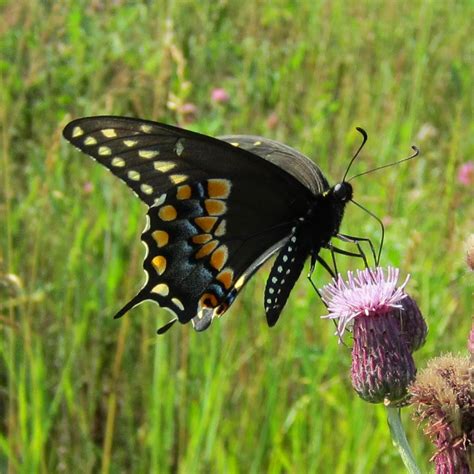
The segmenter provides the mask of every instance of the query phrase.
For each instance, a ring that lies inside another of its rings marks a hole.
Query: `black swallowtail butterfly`
[[[147,249],[144,265],[147,281],[137,295],[116,314],[117,318],[145,300],[152,300],[174,313],[175,318],[158,331],[163,333],[177,320],[183,324],[191,321],[197,331],[206,330],[214,317],[220,316],[227,310],[250,277],[272,255],[278,252],[265,288],[264,303],[268,324],[274,326],[309,255],[314,266],[321,248],[329,246],[331,238],[337,235],[346,204],[352,197],[352,186],[344,180],[331,188],[317,165],[304,155],[286,145],[262,137],[242,135],[224,136],[218,139],[156,122],[124,117],[99,116],[74,120],[63,131],[64,137],[82,151],[97,160],[128,185],[140,199],[148,205],[147,224],[141,237]]]

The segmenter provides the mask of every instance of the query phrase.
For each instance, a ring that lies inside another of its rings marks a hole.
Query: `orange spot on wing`
[[[185,200],[190,198],[191,196],[191,187],[188,185],[181,185],[183,186],[179,186],[177,190],[176,196],[178,200]]]
[[[208,196],[211,198],[217,198],[224,199],[228,197],[230,193],[231,184],[229,180],[223,179],[208,179]]]
[[[174,207],[170,205],[166,205],[166,206],[161,207],[159,211],[159,217],[164,221],[171,221],[177,218],[177,212]]]
[[[228,289],[231,287],[233,279],[233,272],[232,270],[228,268],[229,269],[225,269],[218,274],[217,279],[219,282],[223,284],[226,289]]]
[[[198,259],[202,258],[208,255],[217,247],[218,243],[218,241],[214,240],[203,245],[197,253],[196,251],[195,257]]]
[[[163,247],[168,244],[169,240],[169,235],[166,231],[157,230],[152,233],[153,238],[156,242],[158,246],[159,247]]]
[[[205,216],[207,217],[199,217],[195,218],[194,222],[205,232],[210,232],[217,220],[217,218],[215,217],[211,217]]]
[[[166,269],[167,263],[166,258],[162,256],[157,256],[152,259],[152,264],[155,269],[159,275],[162,275]]]
[[[212,238],[213,237],[209,234],[200,234],[192,237],[192,242],[196,244],[203,244],[211,240]]]
[[[227,246],[223,245],[221,245],[218,249],[214,251],[211,257],[210,262],[212,266],[216,269],[220,271],[224,266],[227,260],[228,256],[228,251]]]
[[[210,308],[214,308],[218,305],[218,301],[214,293],[204,293],[201,297],[199,303],[200,306]]]
[[[226,205],[223,201],[212,199],[209,199],[205,200],[205,207],[208,214],[212,216],[216,216],[224,214],[226,211],[227,206]]]

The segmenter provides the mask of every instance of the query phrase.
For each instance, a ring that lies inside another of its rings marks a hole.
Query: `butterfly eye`
[[[333,192],[335,196],[339,201],[344,202],[349,201],[352,197],[353,192],[352,187],[348,182],[344,182],[340,183],[337,183],[333,188]]]

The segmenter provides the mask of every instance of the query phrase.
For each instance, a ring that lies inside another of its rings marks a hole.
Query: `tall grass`
[[[150,3],[18,0],[1,2],[0,107],[1,144],[0,259],[0,471],[12,473],[51,472],[399,473],[403,469],[390,441],[383,407],[367,405],[355,396],[348,381],[349,349],[337,345],[332,326],[318,318],[325,310],[302,277],[278,325],[271,330],[265,325],[262,300],[267,266],[255,276],[227,315],[200,334],[180,325],[162,338],[154,330],[168,320],[165,312],[148,302],[117,322],[110,317],[141,286],[143,250],[139,240],[146,210],[115,178],[62,141],[60,131],[71,118],[92,114],[121,114],[185,124],[181,104],[192,101],[199,111],[190,128],[209,134],[253,133],[281,140],[312,156],[333,182],[341,177],[359,138],[353,127],[364,126],[371,139],[353,171],[358,172],[408,156],[410,144],[419,144],[423,155],[414,162],[354,180],[356,200],[385,220],[387,231],[383,263],[396,265],[412,275],[410,286],[431,327],[428,341],[416,358],[420,367],[427,358],[444,351],[464,351],[473,304],[463,259],[463,242],[472,225],[472,191],[456,182],[456,168],[473,154],[469,96],[472,83],[472,49],[468,32],[473,10],[469,2],[333,1],[159,1]],[[378,224],[354,207],[347,210],[344,231],[377,239]],[[426,473],[431,450],[406,413],[405,422],[417,457]],[[223,86],[232,96],[228,104],[212,104],[210,91]],[[340,259],[342,268],[356,267],[360,262]],[[319,287],[328,276],[317,273]]]

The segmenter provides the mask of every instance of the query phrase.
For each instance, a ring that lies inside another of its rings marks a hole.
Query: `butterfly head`
[[[339,201],[345,203],[351,200],[353,195],[353,189],[350,183],[346,181],[343,181],[333,186],[331,190],[331,194]]]

